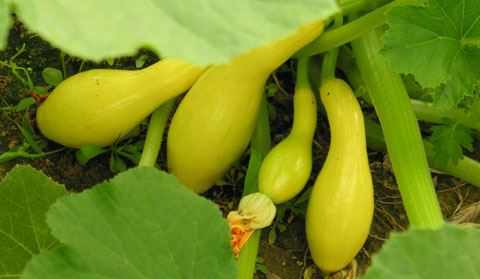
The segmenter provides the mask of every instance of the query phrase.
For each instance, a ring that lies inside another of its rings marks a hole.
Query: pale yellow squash
[[[235,58],[227,64],[212,67],[205,72],[188,92],[175,113],[169,130],[167,144],[167,161],[169,171],[177,177],[184,185],[198,193],[205,192],[219,179],[242,154],[245,150],[253,132],[265,83],[271,73],[299,49],[317,37],[323,31],[323,22],[315,22],[301,27],[294,33],[286,37],[250,51]]]
[[[85,144],[94,144],[100,146],[107,146],[124,136],[159,106],[168,100],[188,90],[205,69],[178,60],[164,59],[144,69],[135,71],[121,70],[97,69],[79,73],[67,79],[54,89],[47,99],[37,110],[37,124],[42,134],[49,139],[68,147],[77,148]]]
[[[280,204],[290,200],[302,191],[310,176],[312,165],[312,141],[316,126],[316,115],[317,113],[315,95],[311,89],[308,79],[308,58],[300,58],[298,62],[297,78],[294,97],[294,111],[293,126],[288,136],[273,148],[267,155],[263,161],[260,169],[258,183],[259,191],[269,197],[276,204]]]
[[[326,82],[321,88],[321,99],[327,112],[331,133],[330,149],[325,162],[315,182],[308,204],[306,220],[306,231],[308,243],[312,257],[316,265],[324,272],[335,272],[348,265],[359,251],[367,238],[372,220],[374,204],[373,199],[373,188],[367,153],[362,111],[350,87],[343,80],[335,79]]]

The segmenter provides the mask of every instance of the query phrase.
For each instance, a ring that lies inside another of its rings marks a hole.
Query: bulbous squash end
[[[168,169],[170,174],[174,175],[180,182],[183,185],[187,188],[198,194],[201,194],[209,190],[215,183],[216,182],[211,182],[211,180],[207,178],[203,177],[198,176],[200,175],[189,173],[182,173],[178,172],[176,168],[173,168],[169,167]]]
[[[287,137],[270,151],[262,163],[259,173],[258,186],[260,192],[268,196],[276,204],[281,204],[290,200],[302,191],[310,175],[312,163],[311,149],[309,145],[298,139],[293,137]]]
[[[59,122],[58,124],[59,117],[55,115],[52,115],[52,109],[48,109],[48,103],[44,103],[38,107],[36,114],[36,120],[37,126],[43,136],[50,140],[70,148],[78,148],[81,146],[75,141],[75,137],[67,136],[65,135],[71,133],[70,131],[66,131],[58,128]]]

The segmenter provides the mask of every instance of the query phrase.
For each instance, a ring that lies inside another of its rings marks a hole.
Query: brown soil
[[[276,222],[285,225],[286,231],[277,232],[277,237],[273,243],[269,242],[269,229],[263,230],[259,252],[259,256],[264,259],[263,265],[269,270],[265,274],[257,271],[256,278],[322,278],[321,272],[315,267],[309,255],[304,232],[304,218],[300,215],[287,212],[282,220]],[[369,238],[356,259],[360,274],[370,265],[371,256],[380,249],[391,231],[404,231],[408,226],[407,219],[388,159],[384,154],[372,151],[370,155],[371,167],[374,176],[376,205],[374,220]],[[0,165],[0,179],[16,164],[29,164],[41,170],[58,182],[63,184],[72,191],[81,191],[113,176],[108,167],[108,155],[101,156],[82,166],[75,160],[74,151],[69,149],[50,156],[33,159],[16,159]],[[60,52],[27,32],[20,25],[16,25],[10,34],[9,47],[6,51],[0,53],[0,60],[8,60],[24,42],[27,50],[16,61],[18,65],[32,68],[31,76],[35,84],[44,85],[40,72],[46,67],[54,67],[60,69]],[[479,222],[478,214],[479,210],[480,190],[453,178],[433,173],[439,198],[446,219],[461,218],[461,222]],[[282,89],[268,100],[276,109],[276,118],[272,120],[272,138],[274,143],[280,141],[287,133],[292,121],[292,103],[293,82],[291,64],[287,63],[271,80]],[[225,212],[234,208],[240,197],[248,158],[244,158],[224,179],[227,185],[216,187],[207,193],[207,196],[217,203]],[[5,67],[0,67],[0,107],[15,105],[22,98],[31,94]],[[0,112],[0,154],[14,147],[22,142],[22,138],[13,121],[20,121],[21,113]],[[317,174],[327,154],[329,138],[327,120],[320,115],[314,146],[314,156],[315,164],[312,174]],[[79,60],[68,60],[67,71],[70,75],[76,72],[81,64]],[[115,67],[124,68],[133,68],[134,64],[131,59],[116,61]],[[98,65],[87,63],[85,67],[110,67],[104,63]],[[49,143],[47,150],[59,148],[55,143]],[[159,165],[165,165],[164,152],[160,157]],[[30,115],[33,125],[35,125],[34,111]],[[313,175],[308,185],[313,185]]]

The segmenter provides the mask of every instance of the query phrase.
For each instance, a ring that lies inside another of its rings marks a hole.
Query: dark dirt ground
[[[261,264],[269,271],[264,274],[258,270],[256,278],[322,278],[320,271],[314,266],[309,254],[305,237],[303,216],[287,211],[283,219],[275,221],[277,228],[285,224],[286,230],[278,233],[274,243],[269,242],[269,229],[263,230],[259,252],[259,256],[265,261]],[[371,256],[380,249],[390,232],[405,230],[408,224],[399,193],[387,157],[382,153],[373,151],[369,153],[375,188],[375,215],[369,238],[357,257],[358,270],[361,274],[370,264]],[[53,155],[34,159],[16,159],[0,165],[0,179],[16,164],[29,164],[43,172],[72,191],[81,191],[113,176],[108,167],[108,155],[103,155],[82,166],[76,161],[73,150],[66,150]],[[17,23],[10,34],[8,49],[0,54],[0,60],[8,60],[22,44],[26,43],[26,51],[16,59],[16,63],[21,67],[31,68],[31,76],[35,85],[45,85],[41,76],[42,70],[46,67],[61,68],[60,59],[60,52],[26,31]],[[478,214],[480,206],[480,189],[453,178],[433,172],[434,181],[445,218],[450,220],[455,216],[464,216],[463,222],[479,222]],[[292,104],[293,80],[290,61],[270,80],[277,84],[281,90],[268,100],[276,108],[277,116],[272,121],[272,139],[274,144],[287,135],[292,119]],[[234,208],[240,197],[248,158],[243,158],[237,166],[223,178],[226,185],[219,187],[214,187],[206,195],[218,204],[224,212]],[[0,66],[0,108],[14,105],[22,98],[28,96],[32,93],[14,77],[9,69]],[[0,110],[0,154],[23,142],[21,136],[13,121],[21,122],[21,113]],[[320,115],[314,145],[314,167],[312,173],[317,174],[327,154],[329,138],[327,120]],[[121,59],[116,61],[114,67],[135,69],[133,59]],[[67,72],[71,75],[77,71],[81,61],[67,58]],[[105,63],[99,64],[86,63],[84,69],[99,67],[111,67]],[[165,165],[165,155],[163,151],[158,162],[161,166]],[[52,150],[60,147],[53,143],[49,143],[46,150]],[[30,113],[30,118],[35,128],[34,106]],[[345,273],[334,278],[349,278]],[[152,56],[146,63],[151,63],[156,59]],[[307,185],[313,185],[314,176]],[[477,149],[476,158],[480,157]]]

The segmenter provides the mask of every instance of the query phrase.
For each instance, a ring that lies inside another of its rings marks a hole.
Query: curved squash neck
[[[327,113],[331,134],[331,139],[329,155],[332,154],[336,154],[341,157],[362,158],[367,156],[365,147],[366,143],[364,127],[363,115],[356,99],[352,93],[350,94],[343,89],[335,90],[327,90],[321,95]],[[358,155],[350,156],[353,152]]]
[[[317,113],[315,96],[310,86],[308,75],[309,57],[300,57],[297,61],[297,74],[294,98],[294,114],[293,125],[291,135],[304,140],[306,145],[310,146],[316,126],[316,121]]]
[[[316,125],[316,120],[317,114],[315,97],[313,93],[310,88],[300,87],[302,88],[297,88],[294,97],[294,114],[292,130],[290,134],[301,139],[305,139],[307,142],[311,142],[315,131]]]
[[[329,118],[335,118],[329,121],[331,134],[330,152],[334,154],[351,154],[353,149],[357,148],[361,148],[365,146],[365,135],[363,129],[363,116],[358,113],[345,110],[338,110],[339,113],[344,114],[330,117],[330,113],[326,112],[329,114]]]
[[[312,22],[301,27],[294,33],[286,37],[260,47],[254,49],[246,53],[240,55],[234,58],[231,63],[245,68],[251,76],[258,75],[266,76],[267,77],[276,69],[301,48],[320,35],[323,30],[324,25],[323,21]]]
[[[144,69],[133,72],[136,76],[135,81],[139,89],[143,88],[146,93],[154,92],[158,95],[158,99],[167,100],[176,97],[179,93],[188,89],[184,84],[192,84],[206,69],[206,67],[198,67],[192,64],[173,59],[163,59]],[[165,88],[169,88],[169,90],[164,90]],[[136,92],[142,91],[141,89]],[[156,82],[152,82],[153,79]]]

